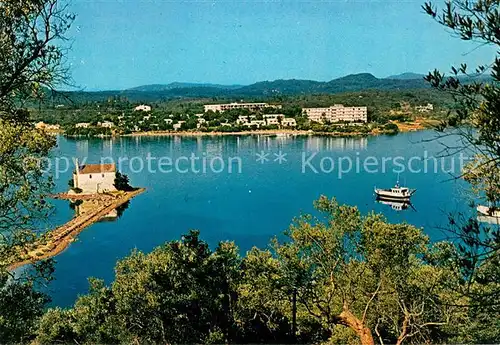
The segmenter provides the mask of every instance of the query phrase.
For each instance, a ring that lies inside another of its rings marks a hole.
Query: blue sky
[[[465,62],[471,65],[493,61],[495,50],[486,46],[475,50],[477,44],[461,42],[423,13],[420,6],[424,0],[392,1],[326,1],[270,0],[262,1],[214,0],[210,1],[162,0],[147,1],[133,0],[71,0],[70,8],[77,16],[69,35],[72,40],[72,48],[68,56],[74,82],[79,87],[88,90],[122,89],[146,84],[180,82],[203,82],[227,84],[249,84],[257,81],[294,78],[326,81],[352,73],[368,72],[380,77],[407,72],[425,73],[437,67],[445,71],[453,64]]]

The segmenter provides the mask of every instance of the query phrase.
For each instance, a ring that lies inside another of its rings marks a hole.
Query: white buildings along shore
[[[341,104],[336,104],[330,107],[312,108],[304,108],[303,113],[312,121],[321,123],[328,122],[334,123],[337,122],[354,122],[365,123],[368,121],[367,114],[367,106],[347,107]],[[247,109],[253,112],[272,107],[273,108],[281,109],[282,105],[271,105],[267,103],[236,103],[218,104],[210,104],[204,105],[204,111],[222,112],[234,109]],[[271,123],[274,120],[269,119]]]
[[[341,104],[336,104],[326,108],[304,108],[303,112],[308,116],[309,120],[321,123],[328,122],[367,122],[367,107],[346,107]]]
[[[267,103],[240,103],[234,102],[236,103],[220,104],[212,104],[204,105],[204,112],[210,111],[217,112],[215,111],[223,112],[228,110],[237,109],[247,109],[251,111],[257,111],[266,108],[276,108],[281,109],[282,105],[271,105]]]

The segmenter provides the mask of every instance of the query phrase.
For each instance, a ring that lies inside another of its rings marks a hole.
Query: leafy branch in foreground
[[[35,230],[40,228],[46,218],[49,208],[45,199],[52,185],[52,181],[43,174],[44,161],[55,144],[55,138],[35,129],[29,121],[29,113],[21,107],[26,101],[43,97],[44,88],[52,89],[66,80],[68,70],[63,66],[64,50],[57,45],[66,39],[64,35],[73,19],[72,15],[66,13],[66,6],[57,0],[11,0],[0,2],[0,217],[0,338],[2,342],[10,343],[29,342],[33,336],[33,330],[48,298],[36,289],[35,283],[47,281],[53,268],[50,262],[44,262],[33,267],[33,271],[20,272],[16,274],[9,271],[8,266],[12,258],[30,249],[28,244],[40,234]]]
[[[3,112],[2,116],[14,118],[12,113],[16,108],[16,102],[25,102],[30,99],[43,97],[44,87],[53,90],[68,80],[68,71],[63,62],[64,52],[59,43],[66,40],[65,35],[75,16],[67,12],[67,5],[57,0],[12,0],[0,2],[0,108]]]
[[[457,239],[455,247],[443,256],[443,262],[456,272],[464,284],[452,287],[468,298],[468,311],[476,318],[469,325],[471,331],[477,335],[476,341],[491,342],[500,336],[500,328],[496,320],[500,319],[500,304],[496,302],[500,299],[500,218],[492,216],[500,202],[500,77],[500,19],[499,0],[455,0],[446,2],[443,9],[439,10],[429,2],[423,5],[424,11],[440,24],[449,29],[462,40],[475,42],[482,45],[493,46],[497,51],[490,64],[480,65],[471,74],[466,64],[451,68],[451,76],[448,77],[436,70],[425,78],[434,88],[451,94],[455,101],[455,107],[438,129],[443,130],[451,127],[463,140],[463,145],[457,149],[473,150],[475,159],[466,166],[462,176],[470,183],[476,195],[476,200],[484,200],[488,205],[489,211],[487,215],[481,218],[470,218],[465,215],[450,216],[450,231]],[[474,82],[464,83],[461,76],[468,75],[477,78]],[[489,74],[489,80],[478,80],[477,76]]]
[[[499,86],[500,78],[500,60],[497,54],[492,64],[478,66],[471,75],[466,64],[451,68],[451,76],[447,77],[442,73],[436,70],[428,74],[425,79],[435,88],[452,94],[455,101],[455,110],[449,113],[439,129],[444,129],[448,127],[462,127],[460,132],[470,145],[482,154],[489,157],[498,165],[500,158],[500,92]],[[429,2],[424,5],[423,9],[438,22],[459,35],[462,40],[482,42],[484,44],[500,47],[500,23],[499,0],[487,0],[471,1],[456,0],[447,2],[441,13]],[[488,81],[480,80],[464,83],[461,76],[466,75],[477,77],[488,72],[492,78]],[[473,129],[467,131],[463,126]]]

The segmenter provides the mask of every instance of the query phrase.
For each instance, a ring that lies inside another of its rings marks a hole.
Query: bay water
[[[262,135],[236,136],[143,136],[106,139],[70,139],[60,137],[51,157],[49,173],[55,178],[57,192],[66,191],[74,166],[73,160],[77,157],[80,163],[115,162],[123,173],[128,175],[133,186],[147,188],[146,192],[133,199],[121,217],[111,222],[99,222],[85,229],[65,251],[56,257],[55,278],[47,288],[52,298],[52,305],[64,307],[72,305],[79,294],[87,293],[89,277],[103,278],[107,284],[113,280],[115,263],[135,249],[147,252],[167,241],[178,239],[190,229],[200,229],[202,238],[214,248],[219,241],[234,241],[239,247],[242,255],[253,246],[265,248],[272,237],[281,235],[297,215],[314,212],[312,202],[322,195],[335,198],[341,203],[357,206],[362,213],[375,212],[384,214],[390,222],[406,222],[422,228],[434,242],[446,238],[447,214],[471,211],[469,205],[470,196],[467,184],[456,178],[467,157],[462,154],[448,154],[442,149],[455,144],[456,138],[437,139],[434,131],[421,131],[389,136],[375,136],[359,138],[341,138],[325,136],[284,136]],[[401,205],[376,202],[374,186],[386,188],[394,186],[398,179],[400,184],[417,189],[410,206],[402,210]],[[71,219],[73,212],[67,201],[56,200],[47,227],[55,227]]]

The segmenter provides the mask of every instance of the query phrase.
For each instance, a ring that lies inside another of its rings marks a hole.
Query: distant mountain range
[[[350,75],[327,82],[322,82],[310,80],[299,80],[295,79],[258,82],[250,85],[226,85],[203,83],[184,83],[176,82],[168,84],[158,84],[144,85],[124,90],[124,92],[138,91],[143,92],[162,92],[176,90],[174,93],[179,92],[178,89],[204,89],[208,93],[218,90],[231,91],[235,94],[248,94],[257,95],[280,94],[323,93],[323,92],[332,93],[352,90],[357,91],[368,88],[380,88],[384,89],[424,87],[423,79],[424,75],[413,73],[405,73],[380,79],[368,73],[359,73]]]
[[[127,97],[131,101],[141,101],[148,102],[178,98],[229,98],[233,99],[244,98],[265,98],[275,96],[305,95],[312,94],[330,94],[368,90],[396,90],[429,88],[429,84],[423,80],[424,75],[412,73],[405,73],[384,78],[378,78],[369,73],[362,73],[349,75],[326,82],[307,80],[299,80],[295,79],[258,82],[250,85],[224,85],[204,83],[184,83],[176,82],[168,84],[156,84],[140,86],[125,90],[89,92],[70,92],[65,94],[76,100],[89,101],[103,100],[113,96]]]
[[[184,83],[176,82],[168,84],[160,84],[144,85],[121,91],[106,91],[98,93],[122,95],[134,99],[141,96],[146,100],[151,98],[192,97],[265,97],[281,95],[293,95],[327,93],[337,93],[351,91],[360,91],[368,89],[389,90],[423,88],[428,87],[421,75],[408,73],[388,78],[378,78],[368,73],[353,74],[326,82],[296,79],[267,81],[258,82],[250,85],[226,85],[203,83]]]
[[[413,73],[411,72],[407,72],[397,75],[393,75],[386,78],[384,79],[390,79],[405,80],[418,79],[422,79],[426,76],[422,74]]]
[[[175,82],[168,84],[153,84],[140,86],[124,90],[128,91],[155,92],[168,91],[168,90],[184,88],[197,88],[202,87],[222,89],[226,89],[228,90],[240,88],[243,86],[241,85],[224,85],[205,83],[190,83]]]

